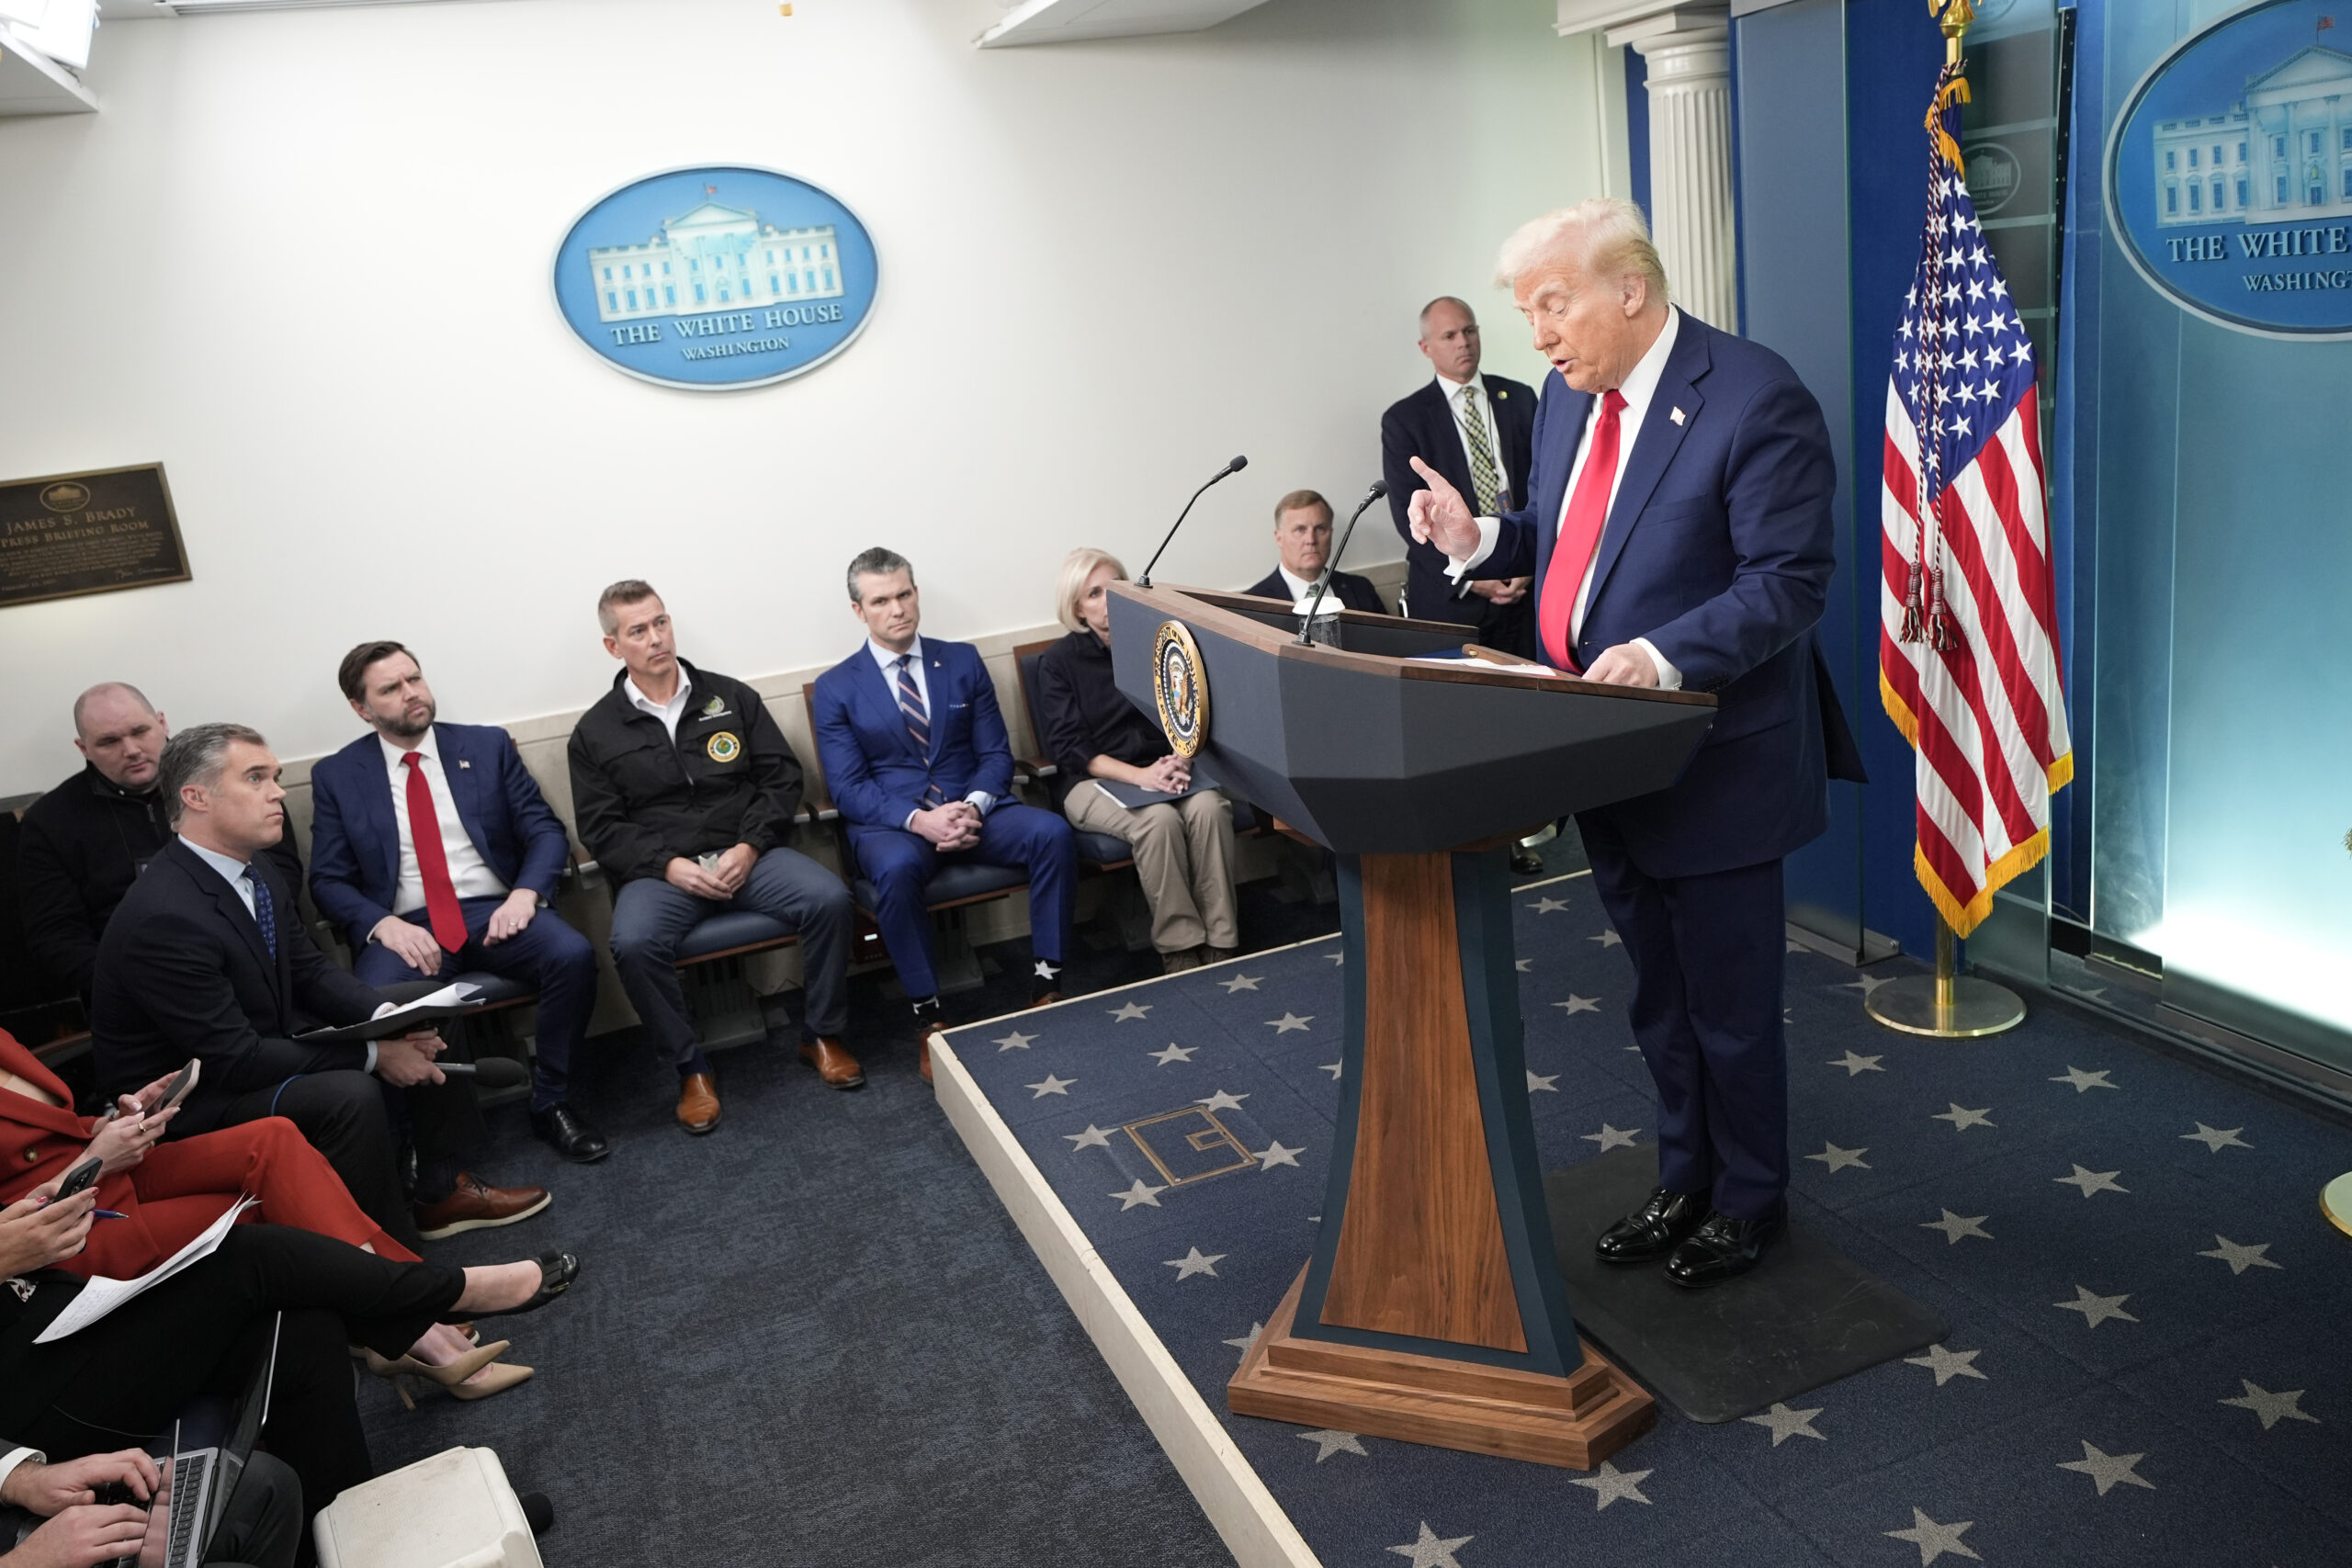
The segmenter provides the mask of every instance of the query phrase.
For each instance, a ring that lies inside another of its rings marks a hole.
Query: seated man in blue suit
[[[1678,310],[1638,208],[1601,197],[1530,222],[1506,243],[1498,268],[1552,367],[1535,421],[1532,505],[1483,519],[1425,459],[1411,464],[1429,488],[1410,499],[1413,533],[1482,579],[1533,575],[1540,658],[1594,682],[1714,692],[1717,719],[1682,778],[1671,787],[1578,816],[1598,892],[1636,969],[1630,1022],[1660,1095],[1659,1184],[1648,1203],[1602,1233],[1596,1250],[1609,1263],[1663,1258],[1675,1284],[1703,1288],[1752,1269],[1782,1227],[1790,1173],[1783,1008],[1783,857],[1826,829],[1828,777],[1860,779],[1860,760],[1813,637],[1835,567],[1831,504],[1837,476],[1819,406],[1781,357]]]
[[[344,929],[358,979],[379,987],[470,968],[529,983],[539,994],[531,1121],[535,1133],[566,1159],[583,1164],[605,1157],[609,1145],[567,1101],[569,1066],[595,1000],[596,969],[591,943],[548,907],[570,852],[569,839],[503,728],[437,723],[437,705],[413,655],[398,641],[359,644],[340,663],[338,683],[356,714],[375,732],[314,764],[311,892],[320,911]]]
[[[1012,799],[1010,743],[986,666],[972,646],[920,637],[920,598],[908,560],[878,547],[858,555],[847,570],[851,606],[869,634],[865,645],[815,682],[812,705],[819,754],[859,867],[876,891],[876,920],[916,1014],[922,1077],[930,1081],[930,1035],[944,1022],[935,978],[924,889],[945,855],[1027,869],[1034,960],[1031,994],[1035,1006],[1058,1000],[1076,873],[1074,836],[1064,818]]]

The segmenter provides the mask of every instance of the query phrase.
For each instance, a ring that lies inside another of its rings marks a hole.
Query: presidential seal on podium
[[[1198,754],[1206,740],[1209,724],[1209,700],[1200,649],[1190,629],[1179,621],[1163,621],[1156,635],[1153,654],[1153,682],[1158,716],[1175,753],[1189,761]]]

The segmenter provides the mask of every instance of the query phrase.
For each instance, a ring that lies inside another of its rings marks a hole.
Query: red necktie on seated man
[[[1573,621],[1577,600],[1606,523],[1619,463],[1621,429],[1620,414],[1627,403],[1621,391],[1612,388],[1603,395],[1601,411],[1590,435],[1591,448],[1562,519],[1543,588],[1539,629],[1543,655],[1555,668],[1572,672],[1582,672],[1574,657]]]
[[[420,765],[420,752],[409,751],[401,759],[407,771],[405,795],[413,847],[424,896],[429,925],[437,943],[447,953],[456,953],[467,943],[467,930],[449,871],[440,825],[428,781]]]

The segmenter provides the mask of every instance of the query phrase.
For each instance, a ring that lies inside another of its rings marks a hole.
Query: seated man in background
[[[167,721],[136,688],[121,682],[103,682],[84,692],[74,704],[75,746],[86,761],[83,769],[35,802],[24,813],[18,859],[21,906],[28,941],[38,961],[58,985],[89,999],[99,942],[110,916],[146,863],[171,840],[171,829],[155,784],[160,758],[169,736]],[[300,886],[301,859],[289,833],[265,850],[289,887]]]
[[[1320,494],[1311,490],[1296,490],[1283,496],[1276,505],[1274,536],[1280,559],[1274,571],[1244,592],[1251,595],[1281,599],[1294,604],[1311,595],[1329,564],[1332,542],[1333,509]],[[1369,580],[1355,574],[1332,570],[1326,607],[1386,614],[1388,609]]]
[[[1233,822],[1231,803],[1216,788],[1196,788],[1184,759],[1174,755],[1162,729],[1114,686],[1110,644],[1107,583],[1127,577],[1121,563],[1100,549],[1080,548],[1063,561],[1057,591],[1057,615],[1070,634],[1046,650],[1036,669],[1039,746],[1057,767],[1053,787],[1068,819],[1077,828],[1111,835],[1129,845],[1151,915],[1152,941],[1167,974],[1232,957],[1238,949],[1233,875]],[[1102,779],[1178,795],[1179,799],[1128,807],[1102,787]]]
[[[863,647],[814,682],[812,707],[820,758],[860,871],[876,886],[876,921],[915,1012],[921,1077],[930,1082],[930,1036],[945,1023],[933,959],[931,922],[923,894],[943,856],[961,856],[987,864],[1024,868],[1028,875],[1034,965],[1030,990],[1033,1006],[1059,999],[1076,873],[1074,837],[1067,821],[1012,798],[1012,751],[990,678],[979,652],[968,645],[920,637],[920,598],[907,559],[879,547],[856,556],[846,573],[851,605],[869,635]]]
[[[278,1114],[291,1120],[334,1168],[364,1213],[412,1252],[425,1239],[514,1223],[548,1207],[545,1189],[492,1190],[459,1168],[464,1152],[481,1143],[481,1115],[469,1081],[448,1079],[435,1063],[443,1043],[428,1032],[362,1044],[305,1043],[292,1038],[312,1021],[342,1026],[368,1020],[391,998],[335,968],[317,948],[297,917],[296,895],[263,854],[285,829],[278,762],[259,733],[241,726],[210,723],[181,733],[164,748],[158,784],[175,834],[121,901],[99,947],[91,1028],[97,1089],[110,1098],[137,1090],[198,1057],[203,1072],[171,1130],[175,1138]],[[379,1082],[401,1089],[419,1155],[413,1211],[402,1195],[389,1107]]]
[[[582,1164],[605,1158],[608,1143],[568,1102],[569,1066],[584,1036],[597,986],[595,960],[590,942],[548,907],[570,852],[570,840],[503,728],[437,723],[437,705],[414,658],[398,642],[374,641],[351,649],[338,670],[338,682],[352,708],[375,731],[312,767],[312,897],[321,913],[345,929],[356,978],[369,986],[412,981],[472,968],[524,981],[539,992],[531,1126],[561,1157]]]
[[[605,589],[596,605],[606,651],[623,663],[608,693],[581,717],[569,741],[569,762],[579,839],[616,890],[611,941],[619,979],[650,1037],[681,1077],[676,1118],[688,1134],[710,1133],[722,1113],[712,1068],[695,1037],[673,961],[684,939],[701,920],[733,909],[762,913],[797,932],[803,966],[802,1055],[831,1088],[849,1090],[864,1084],[862,1068],[840,1041],[848,1022],[847,962],[855,916],[848,890],[832,873],[788,847],[803,789],[797,759],[758,694],[740,681],[696,668],[676,655],[673,626],[660,595],[643,581],[625,580]]]

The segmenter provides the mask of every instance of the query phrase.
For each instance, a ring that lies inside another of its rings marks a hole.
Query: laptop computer
[[[282,1319],[273,1319],[266,1352],[238,1399],[225,1438],[215,1445],[189,1448],[197,1439],[187,1420],[175,1421],[171,1452],[161,1467],[161,1483],[149,1508],[145,1530],[136,1556],[118,1560],[116,1568],[199,1568],[267,1419]]]

